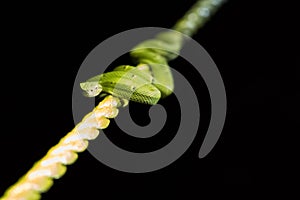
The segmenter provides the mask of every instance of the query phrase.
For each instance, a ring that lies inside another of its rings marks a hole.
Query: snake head
[[[81,88],[84,92],[84,96],[90,97],[94,97],[100,94],[102,90],[102,86],[100,85],[98,81],[94,81],[90,82],[84,82],[80,83],[80,86]]]

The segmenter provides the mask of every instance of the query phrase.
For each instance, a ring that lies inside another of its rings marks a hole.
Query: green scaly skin
[[[119,66],[112,71],[91,78],[80,84],[81,88],[85,91],[85,96],[92,97],[99,95],[102,91],[107,94],[110,94],[119,98],[145,104],[156,105],[160,98],[164,98],[170,95],[174,89],[174,83],[171,71],[168,62],[174,59],[178,56],[186,37],[184,36],[191,36],[200,28],[201,28],[214,12],[220,7],[224,0],[198,0],[192,7],[175,25],[172,29],[176,31],[168,31],[160,33],[154,38],[143,42],[137,45],[130,53],[131,56],[138,65],[137,67],[129,66]]]

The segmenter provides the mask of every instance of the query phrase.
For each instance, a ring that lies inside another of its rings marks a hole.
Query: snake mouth
[[[87,91],[83,91],[82,94],[83,96],[87,97],[91,97]]]
[[[102,91],[96,91],[90,90],[92,91],[84,91],[82,92],[83,96],[88,97],[94,97],[98,96],[101,92]]]

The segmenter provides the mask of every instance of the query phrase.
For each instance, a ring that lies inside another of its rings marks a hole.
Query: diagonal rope
[[[51,148],[43,158],[36,162],[30,170],[5,192],[4,196],[0,198],[0,200],[33,200],[41,198],[41,193],[46,192],[53,184],[53,179],[58,179],[66,173],[66,166],[74,163],[78,157],[78,153],[84,151],[88,146],[88,140],[94,140],[99,134],[99,129],[105,129],[110,123],[110,118],[115,118],[118,114],[118,107],[128,105],[126,104],[122,105],[121,100],[110,95],[102,101],[89,113],[84,117],[80,123],[75,126],[73,130],[60,140],[58,144]],[[173,28],[175,30],[190,36],[194,34],[200,28],[201,28],[214,12],[220,7],[224,0],[201,0],[196,2],[186,14],[177,22]],[[181,42],[182,38],[177,38],[179,39],[169,41],[170,45],[179,46],[179,50],[181,47]],[[164,38],[164,41],[168,41],[168,38]]]
[[[84,151],[88,146],[88,140],[94,140],[99,134],[99,129],[103,129],[107,127],[110,121],[109,118],[117,117],[118,111],[117,107],[121,106],[120,100],[110,95],[101,102],[94,109],[84,117],[80,123],[76,125],[74,129],[61,139],[58,144],[51,148],[43,158],[34,164],[34,165],[24,176],[19,179],[17,183],[10,187],[5,193],[1,200],[18,199],[31,200],[36,199],[40,199],[41,195],[39,194],[48,190],[53,184],[53,179],[57,179],[66,173],[66,166],[74,163],[78,157],[78,153]]]

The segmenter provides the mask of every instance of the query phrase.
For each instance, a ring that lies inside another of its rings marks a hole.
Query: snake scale
[[[222,4],[223,0],[200,0],[176,23],[172,30],[160,33],[153,38],[142,42],[133,48],[130,52],[131,58],[137,63],[137,67],[126,65],[118,66],[113,71],[101,74],[93,77],[84,82],[80,83],[80,86],[84,92],[85,96],[90,97],[94,97],[100,94],[104,96],[110,94],[121,99],[152,105],[156,105],[160,98],[164,98],[170,95],[174,89],[174,83],[171,71],[168,62],[176,58],[179,54],[186,37],[184,36],[192,36],[209,18],[217,9]]]

